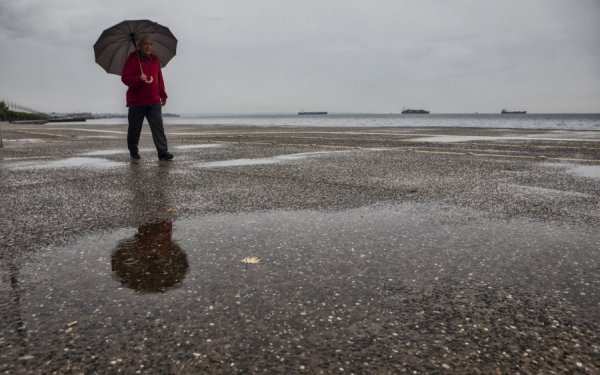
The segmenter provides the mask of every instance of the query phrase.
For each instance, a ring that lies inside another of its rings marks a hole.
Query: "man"
[[[153,39],[149,36],[145,36],[140,39],[138,51],[131,53],[124,66],[121,77],[123,83],[128,86],[126,97],[128,109],[128,125],[127,143],[132,160],[140,160],[138,145],[144,118],[148,120],[154,143],[158,153],[159,160],[172,160],[174,156],[168,152],[167,140],[164,131],[161,107],[165,105],[167,98],[159,60],[153,53]]]

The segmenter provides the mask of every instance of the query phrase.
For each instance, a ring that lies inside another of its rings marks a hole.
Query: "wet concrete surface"
[[[130,164],[120,126],[2,126],[5,147],[0,150],[2,201],[0,223],[0,371],[4,373],[597,373],[600,369],[599,311],[600,215],[600,132],[557,132],[481,129],[386,129],[259,128],[174,126],[167,130],[176,159],[172,162],[158,162],[147,132],[142,138],[142,162]],[[259,263],[242,263],[245,257],[258,257]]]

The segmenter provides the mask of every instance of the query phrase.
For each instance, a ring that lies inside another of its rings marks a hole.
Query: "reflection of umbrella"
[[[137,44],[143,35],[151,36],[154,42],[154,46],[153,50],[160,62],[162,67],[166,66],[176,53],[177,40],[168,28],[148,20],[130,20],[122,22],[103,31],[96,43],[94,44],[95,60],[99,65],[109,73],[120,75],[124,65],[129,55],[137,49]]]
[[[141,225],[138,229],[138,233],[132,238],[121,241],[111,256],[112,270],[115,278],[125,286],[142,293],[150,293],[163,292],[178,285],[184,280],[189,268],[186,253],[171,239],[172,231],[172,223],[168,220]]]

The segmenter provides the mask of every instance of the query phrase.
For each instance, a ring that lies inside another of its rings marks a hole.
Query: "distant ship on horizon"
[[[525,114],[528,112],[526,111],[509,111],[505,109],[502,109],[501,114]]]
[[[298,112],[298,115],[327,115],[328,113],[329,112],[321,111],[311,111],[313,112],[307,111],[302,111]]]
[[[404,114],[429,114],[430,112],[426,110],[420,109],[403,109],[401,113]]]

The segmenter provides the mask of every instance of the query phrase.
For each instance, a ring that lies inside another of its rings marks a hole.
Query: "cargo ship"
[[[326,115],[329,113],[327,112],[313,112],[301,111],[297,113],[299,114],[297,115]]]
[[[420,109],[405,109],[400,113],[405,114],[429,114],[430,112],[426,110]]]
[[[525,114],[528,112],[526,111],[509,111],[505,109],[502,109],[501,114]]]

